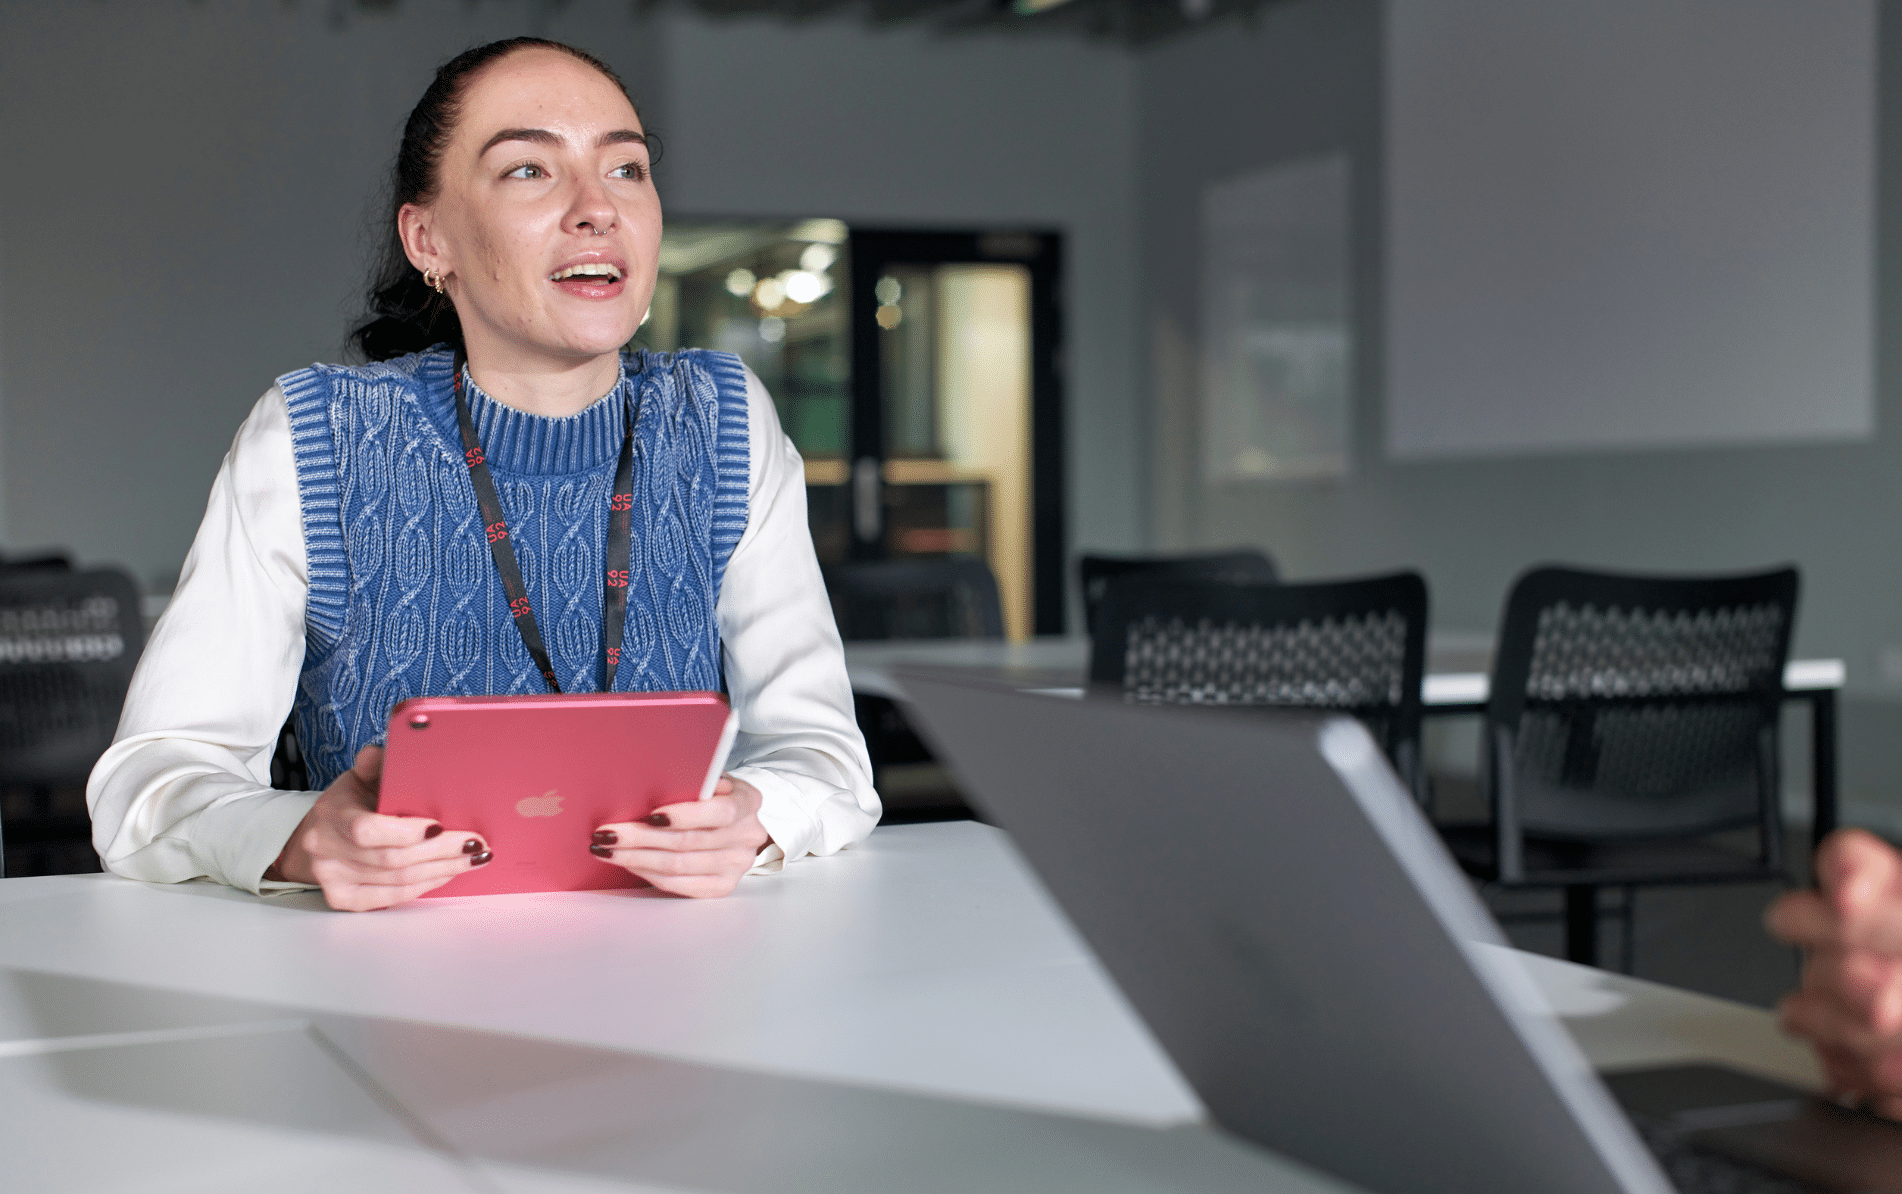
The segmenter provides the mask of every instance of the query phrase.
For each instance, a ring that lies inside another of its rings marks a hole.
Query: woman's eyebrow
[[[484,145],[478,155],[485,154],[491,148],[506,141],[527,141],[559,147],[564,141],[559,135],[546,129],[526,128],[512,128],[502,130],[493,135]],[[602,134],[597,143],[601,147],[622,143],[646,144],[646,138],[641,131],[629,129],[619,129]]]
[[[563,141],[558,135],[548,130],[531,128],[511,128],[499,131],[486,142],[479,153],[479,157],[498,144],[509,141],[527,141],[557,146]]]

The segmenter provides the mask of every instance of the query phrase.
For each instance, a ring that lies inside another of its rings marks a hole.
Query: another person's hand
[[[762,800],[759,791],[745,781],[722,775],[709,799],[662,806],[643,821],[603,825],[595,831],[590,849],[597,856],[619,865],[660,889],[683,896],[714,897],[729,895],[771,839],[756,816]]]
[[[381,909],[420,896],[493,857],[481,838],[471,833],[448,831],[434,819],[385,815],[375,811],[384,753],[381,747],[365,746],[349,769],[327,788],[300,823],[265,878],[317,884],[331,908],[350,911]]]
[[[1785,1030],[1808,1040],[1814,1047],[1833,1093],[1889,1118],[1902,1120],[1902,856],[1875,836],[1859,830],[1841,830],[1826,839],[1816,857],[1818,891],[1791,892],[1774,902],[1765,919],[1773,936],[1807,951],[1802,987],[1779,1004],[1780,1018]]]

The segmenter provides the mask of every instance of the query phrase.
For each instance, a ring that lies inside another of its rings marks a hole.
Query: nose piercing
[[[608,229],[596,227],[591,225],[590,230],[593,235],[607,235]]]

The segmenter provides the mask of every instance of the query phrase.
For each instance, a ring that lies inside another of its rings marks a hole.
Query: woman
[[[725,353],[621,354],[646,313],[656,280],[661,218],[643,126],[619,79],[588,54],[536,38],[480,46],[445,64],[409,118],[395,167],[391,245],[371,297],[376,317],[354,336],[370,366],[317,366],[281,377],[238,432],[173,598],[139,663],[117,735],[88,784],[96,847],[110,871],[155,882],[207,877],[253,891],[319,886],[333,908],[376,909],[419,896],[493,856],[478,834],[374,812],[384,723],[391,706],[413,695],[634,689],[726,689],[740,720],[739,740],[713,797],[598,829],[587,848],[665,890],[689,896],[726,895],[743,874],[859,841],[879,816],[835,630],[806,527],[802,466],[757,378]],[[293,716],[316,793],[271,791],[268,766],[286,712]]]

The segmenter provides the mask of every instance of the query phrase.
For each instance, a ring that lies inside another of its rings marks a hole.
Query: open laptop
[[[1383,1194],[1662,1194],[1665,1190],[1902,1191],[1902,1129],[1810,1097],[1800,1090],[1710,1065],[1597,1076],[1506,948],[1499,931],[1361,725],[1349,719],[1153,707],[1021,692],[956,673],[901,667],[895,674],[929,738],[980,808],[1004,826],[1218,1121],[1233,1132]]]

